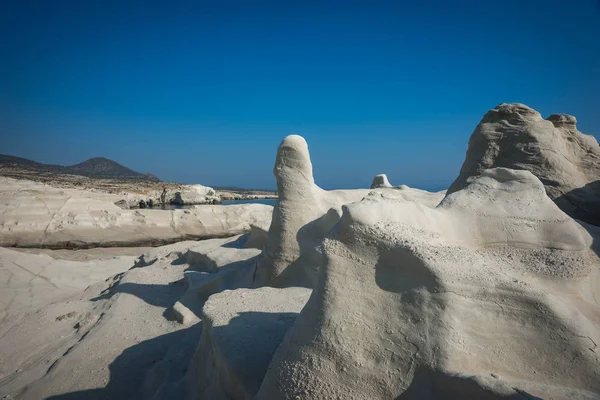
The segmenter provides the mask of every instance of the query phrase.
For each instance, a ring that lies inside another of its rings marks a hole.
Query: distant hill
[[[20,168],[41,173],[67,174],[84,176],[92,178],[100,178],[130,180],[139,180],[157,182],[161,181],[157,177],[151,174],[143,174],[132,170],[112,160],[101,157],[93,158],[78,164],[71,166],[64,166],[39,163],[28,159],[7,155],[0,155],[0,166]]]

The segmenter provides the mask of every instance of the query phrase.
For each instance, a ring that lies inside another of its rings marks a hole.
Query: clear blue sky
[[[48,163],[73,164],[95,156],[105,156],[141,172],[152,172],[164,180],[257,188],[275,187],[272,171],[277,145],[288,133],[302,134],[309,142],[317,183],[326,188],[368,187],[374,174],[387,173],[392,183],[431,189],[445,189],[459,172],[470,134],[485,112],[501,102],[523,102],[546,115],[565,112],[577,116],[581,132],[600,135],[600,4],[596,0],[412,1],[246,1],[177,2],[159,1],[45,1],[9,0],[0,4],[0,152]]]

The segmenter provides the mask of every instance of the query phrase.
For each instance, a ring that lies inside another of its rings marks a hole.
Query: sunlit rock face
[[[314,249],[327,233],[338,221],[341,215],[342,206],[359,200],[370,193],[371,189],[341,190],[326,191],[315,184],[308,145],[303,137],[296,135],[290,135],[283,140],[278,148],[274,171],[277,182],[279,198],[274,210],[266,247],[262,257],[258,264],[255,282],[255,287],[266,286],[282,287],[295,286],[314,287],[317,278],[319,261],[315,257]],[[403,186],[394,189],[390,186],[376,190],[389,196],[417,201],[433,207],[443,198],[444,192],[432,193]]]
[[[593,136],[583,134],[577,130],[575,117],[565,114],[554,114],[545,119],[536,111],[522,104],[514,104],[501,104],[488,112],[477,126],[470,139],[466,157],[458,177],[449,189],[450,194],[464,187],[469,177],[478,175],[487,168],[500,167],[528,170],[541,180],[549,197],[564,211],[574,218],[600,226],[600,146]]]
[[[257,397],[263,399],[351,398],[356,399],[453,399],[476,398],[486,399],[527,398],[596,398],[600,390],[600,367],[596,344],[600,342],[600,286],[598,257],[590,248],[593,238],[575,221],[559,209],[547,195],[542,182],[528,171],[497,168],[482,171],[476,176],[466,178],[462,187],[450,194],[434,209],[413,202],[374,193],[357,202],[344,206],[341,220],[326,236],[321,245],[321,271],[311,297],[275,354]]]
[[[160,245],[188,239],[204,239],[237,235],[251,230],[251,224],[265,228],[269,226],[273,207],[261,204],[219,205],[203,205],[185,209],[166,210],[156,209],[122,209],[113,202],[121,196],[86,190],[57,188],[35,182],[0,177],[0,246],[63,248],[77,248]]]

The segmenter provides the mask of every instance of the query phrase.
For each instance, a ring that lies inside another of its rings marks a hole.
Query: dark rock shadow
[[[103,292],[99,296],[89,299],[92,301],[106,300],[118,293],[125,293],[130,294],[139,298],[151,305],[159,307],[168,307],[172,305],[176,299],[184,293],[185,289],[183,280],[179,280],[165,285],[126,283],[118,283],[112,286]]]
[[[158,385],[168,381],[178,379],[185,375],[195,349],[200,339],[203,325],[199,323],[193,326],[150,339],[125,349],[109,366],[110,376],[108,384],[103,388],[74,392],[48,397],[47,400],[61,400],[142,399],[149,398]],[[146,382],[146,374],[150,371],[154,372],[163,371],[165,373],[153,373],[153,381]]]
[[[592,238],[592,242],[591,249],[595,252],[598,257],[600,257],[600,226],[598,226],[579,221],[581,226],[585,229],[586,229]]]
[[[110,379],[105,388],[68,393],[48,398],[51,399],[69,400],[78,399],[85,400],[106,399],[142,399],[149,398],[166,382],[170,388],[179,387],[176,382],[184,376],[200,340],[202,329],[202,322],[192,326],[145,341],[128,348],[110,364]],[[206,273],[207,285],[203,292],[186,296],[187,285],[184,279],[166,284],[154,284],[120,283],[124,274],[120,274],[110,287],[90,301],[106,300],[118,293],[125,293],[133,295],[153,306],[165,308],[163,316],[173,321],[172,308],[175,302],[180,301],[201,318],[204,301],[212,294],[227,289],[233,289],[241,274],[245,274],[249,277],[243,281],[250,286],[252,274],[251,269],[255,261],[255,257],[248,260],[236,262],[223,266],[215,273]],[[233,319],[228,326],[216,328],[216,335],[231,335],[252,338],[247,332],[255,327],[263,327],[264,336],[259,342],[270,340],[279,343],[280,339],[277,333],[282,330],[276,326],[283,324],[288,330],[296,316],[266,316],[241,316]],[[270,323],[274,324],[273,330],[264,327]],[[146,379],[146,373],[151,373],[152,379]],[[186,271],[194,271],[194,266],[190,266]],[[244,325],[244,322],[252,322],[253,326]],[[256,371],[247,373],[255,375]]]
[[[444,399],[451,400],[461,400],[465,399],[482,400],[543,400],[540,398],[532,395],[522,390],[513,388],[506,383],[492,377],[453,375],[439,371],[435,371],[425,367],[419,367],[415,373],[414,377],[408,389],[400,395],[396,397],[396,400]]]
[[[298,257],[286,267],[277,280],[277,287],[283,287],[297,286],[309,288],[314,288],[318,277],[320,266],[324,261],[318,247],[325,237],[336,224],[339,220],[339,216],[334,209],[330,209],[326,214],[306,224],[299,229],[296,235],[296,239],[299,245],[300,252]]]
[[[210,390],[205,387],[200,383],[218,382],[228,398],[255,398],[260,388],[272,359],[281,342],[298,317],[299,313],[291,312],[241,312],[226,325],[212,328],[205,327],[205,335],[193,362],[196,369],[191,380],[200,384],[194,389],[199,398],[210,398]]]
[[[245,246],[247,240],[248,240],[250,233],[245,233],[247,234],[244,234],[234,241],[223,244],[221,247],[226,248],[243,249],[247,248]]]
[[[211,331],[204,331],[202,322],[187,328],[150,339],[125,349],[109,366],[110,380],[104,388],[79,391],[48,397],[47,400],[89,400],[112,399],[123,400],[152,398],[158,392],[158,398],[183,398],[187,386],[184,379],[192,379],[194,395],[206,389],[202,384],[213,382],[213,374],[218,373],[220,381],[227,392],[239,394],[244,393],[248,399],[253,397],[259,390],[272,358],[285,335],[294,323],[299,313],[289,312],[274,313],[254,312],[241,312],[226,325],[213,328]],[[212,358],[213,351],[219,352]],[[228,346],[227,342],[236,344]],[[221,365],[224,360],[227,364]]]
[[[386,249],[380,250],[378,261],[375,267],[375,276],[377,285],[385,291],[399,293],[406,292],[419,287],[424,287],[430,292],[435,292],[439,291],[441,284],[436,276],[427,266],[424,260],[418,257],[408,248],[399,246],[393,249]]]
[[[600,180],[597,180],[554,199],[555,203],[567,214],[578,221],[583,228],[587,230],[593,240],[591,248],[600,258]]]
[[[554,202],[567,214],[573,218],[600,227],[600,179],[586,185],[580,188],[575,189],[561,196],[554,199]]]

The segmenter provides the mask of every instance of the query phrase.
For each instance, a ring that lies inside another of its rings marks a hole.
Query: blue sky
[[[73,164],[95,156],[108,157],[138,171],[154,173],[163,180],[256,188],[274,188],[272,169],[277,146],[288,133],[302,134],[309,143],[317,183],[328,189],[367,187],[375,174],[386,172],[392,182],[432,190],[445,189],[459,172],[470,134],[486,111],[501,102],[523,102],[546,116],[554,112],[577,115],[580,131],[600,137],[600,5],[596,0],[414,1],[213,1],[209,2],[121,1],[12,1],[0,4],[0,152],[48,163]]]

